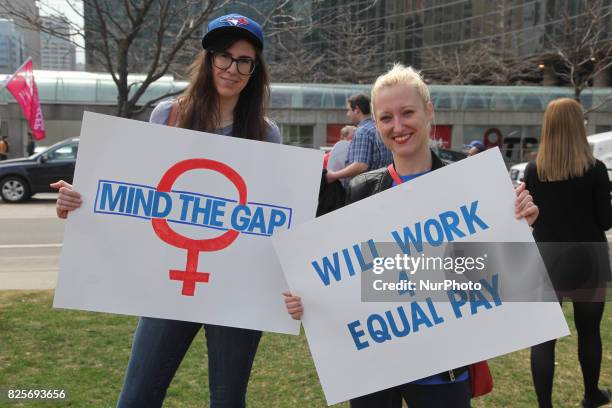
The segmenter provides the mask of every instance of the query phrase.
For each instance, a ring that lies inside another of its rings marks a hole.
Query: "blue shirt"
[[[374,121],[368,118],[361,121],[358,125],[350,144],[347,159],[347,165],[357,162],[368,164],[368,170],[374,170],[389,165],[393,161],[391,153],[383,143],[376,130]]]
[[[400,179],[404,182],[406,182],[416,178],[422,175],[429,173],[432,170],[429,170],[427,171],[404,176],[400,176]],[[394,181],[392,183],[392,187],[396,186],[397,184],[394,179]]]

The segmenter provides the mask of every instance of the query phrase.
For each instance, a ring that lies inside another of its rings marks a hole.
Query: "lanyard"
[[[403,183],[403,181],[396,171],[392,162],[387,168],[392,178],[397,185],[399,185]]]

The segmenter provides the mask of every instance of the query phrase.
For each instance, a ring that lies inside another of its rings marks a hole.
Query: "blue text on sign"
[[[133,217],[144,219],[159,218],[165,218],[169,222],[196,226],[226,231],[232,229],[248,234],[267,236],[273,235],[276,231],[289,229],[291,225],[292,209],[288,207],[261,203],[249,202],[245,205],[240,205],[237,200],[184,191],[158,192],[155,187],[107,180],[99,180],[94,207],[94,213],[108,214]]]

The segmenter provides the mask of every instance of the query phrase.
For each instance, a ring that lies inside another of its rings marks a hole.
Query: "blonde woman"
[[[610,391],[598,389],[602,355],[600,325],[604,309],[606,284],[610,279],[609,258],[605,231],[612,227],[612,207],[610,201],[610,182],[605,164],[594,158],[586,137],[582,106],[572,99],[562,98],[551,102],[545,111],[539,149],[535,162],[530,162],[525,171],[525,182],[542,214],[534,225],[534,238],[538,242],[552,282],[560,301],[566,296],[573,300],[574,320],[578,335],[578,355],[584,382],[584,398],[581,405],[586,408],[597,407],[610,403]],[[552,408],[551,400],[554,370],[555,340],[532,347],[531,364],[533,379],[540,408]]]
[[[377,79],[373,87],[371,101],[376,127],[385,146],[391,151],[393,158],[393,176],[386,167],[361,174],[352,179],[347,192],[347,204],[355,202],[440,168],[445,165],[430,148],[429,132],[434,113],[429,90],[419,74],[411,68],[397,64],[388,72]],[[350,408],[397,408],[402,406],[403,398],[411,408],[463,408],[470,407],[471,391],[467,367],[460,367],[453,370],[350,400]],[[517,218],[525,218],[531,225],[538,215],[538,210],[523,184],[516,189],[515,214]],[[285,300],[289,314],[295,319],[300,319],[303,313],[301,299],[287,292]],[[427,200],[426,196],[418,199]]]

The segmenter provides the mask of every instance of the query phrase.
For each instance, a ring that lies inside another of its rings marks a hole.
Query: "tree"
[[[423,70],[429,80],[444,84],[469,85],[521,85],[527,83],[539,83],[542,78],[542,72],[536,69],[538,65],[534,55],[525,53],[526,44],[532,45],[538,42],[538,32],[532,27],[517,24],[517,16],[521,16],[520,24],[524,24],[525,13],[529,14],[530,7],[534,7],[533,13],[537,14],[537,6],[517,6],[516,2],[504,0],[496,2],[488,2],[483,8],[479,19],[464,22],[460,25],[444,25],[441,29],[443,34],[453,39],[452,44],[444,46],[433,44],[422,51],[424,65]],[[454,31],[447,28],[453,27]]]
[[[82,0],[83,9],[79,8],[77,0],[67,0],[68,5],[84,19],[84,27],[71,26],[71,35],[44,25],[39,17],[37,12],[18,2],[0,3],[0,11],[22,22],[28,27],[68,41],[79,47],[83,47],[79,38],[86,42],[87,56],[101,65],[111,76],[117,88],[117,116],[129,118],[143,111],[156,102],[179,92],[170,93],[141,104],[140,99],[151,84],[171,71],[182,49],[190,46],[196,49],[193,43],[199,41],[203,25],[215,10],[224,5],[226,1],[216,0]],[[143,74],[144,78],[137,81],[131,80],[129,74],[135,71]],[[61,10],[52,10],[52,14],[62,16]],[[189,57],[192,61],[195,53]]]
[[[324,63],[322,67],[327,82],[370,83],[375,79],[379,72],[384,66],[384,61],[381,61],[380,55],[384,50],[384,43],[380,40],[385,36],[381,21],[364,24],[355,24],[356,16],[362,13],[366,13],[372,6],[359,3],[351,6],[338,7],[335,13],[322,16],[318,23],[321,40],[327,45],[322,51]]]
[[[323,78],[319,75],[320,65],[323,61],[323,55],[305,46],[313,32],[313,22],[312,15],[294,3],[286,0],[280,0],[270,5],[272,6],[264,13],[251,5],[250,14],[255,15],[257,20],[261,21],[268,45],[265,47],[274,51],[267,54],[267,61],[270,68],[271,76],[275,82],[292,82],[296,81],[309,82],[322,82]]]
[[[498,38],[490,37],[466,44],[462,47],[431,48],[425,49],[423,59],[427,64],[422,70],[428,81],[443,84],[466,85],[514,85],[537,82],[541,79],[541,73],[533,68],[537,65],[534,57],[513,57],[505,56],[501,50]]]
[[[565,9],[561,14],[560,23],[551,27],[546,36],[551,52],[546,57],[553,72],[561,79],[572,86],[574,90],[574,99],[580,102],[582,92],[591,85],[596,77],[607,72],[612,68],[612,41],[610,27],[612,20],[612,6],[609,0],[591,0],[577,3],[580,7],[574,14]]]
[[[275,82],[324,82],[325,80],[322,74],[321,64],[325,61],[323,54],[317,54],[303,46],[305,39],[310,34],[310,29],[295,30],[288,30],[283,34],[278,34],[272,39],[275,43],[276,55],[269,59],[269,64],[271,75]]]
[[[261,10],[252,2],[249,13],[255,16],[256,20],[261,21],[270,49],[275,49],[273,54],[266,55],[275,82],[355,83],[371,82],[383,64],[380,57],[383,47],[381,40],[384,35],[382,19],[366,24],[356,22],[365,15],[373,14],[383,6],[379,1],[358,2],[344,1],[342,5],[327,1],[317,1],[311,2],[299,1],[277,0],[269,3],[269,9]],[[241,2],[246,6],[248,2]]]
[[[495,43],[486,39],[463,47],[435,48],[431,47],[424,50],[423,60],[427,65],[422,69],[428,79],[437,83],[458,85],[477,84],[493,84],[504,83],[499,79],[507,77],[501,57],[497,55]]]

